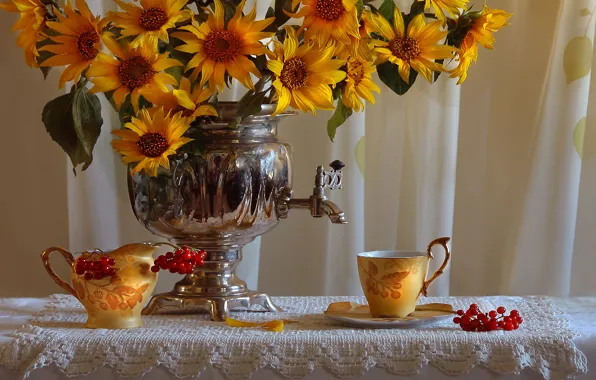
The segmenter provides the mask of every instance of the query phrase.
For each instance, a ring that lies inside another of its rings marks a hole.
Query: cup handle
[[[423,294],[426,298],[428,288],[431,283],[437,278],[442,275],[449,262],[451,254],[446,244],[450,241],[450,237],[442,237],[434,240],[428,245],[427,250],[427,254],[430,259],[434,259],[434,257],[431,250],[434,245],[440,245],[444,248],[445,252],[445,258],[441,266],[431,277],[431,278],[425,281],[421,290],[421,294]]]
[[[74,296],[78,299],[79,298],[72,286],[67,283],[60,278],[55,272],[51,266],[50,261],[49,261],[51,253],[55,252],[59,252],[71,267],[74,261],[74,258],[72,254],[64,249],[59,247],[52,247],[45,250],[41,253],[41,258],[44,266],[46,270],[53,280],[62,288]]]

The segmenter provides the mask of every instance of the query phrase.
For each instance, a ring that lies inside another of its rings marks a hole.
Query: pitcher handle
[[[51,266],[50,261],[50,257],[51,253],[55,252],[59,252],[71,267],[73,265],[74,259],[73,255],[65,249],[58,247],[52,247],[45,250],[41,253],[41,258],[44,266],[46,270],[53,280],[62,288],[74,296],[78,299],[76,292],[71,285],[61,279],[55,272]]]
[[[430,259],[434,259],[431,249],[436,245],[441,245],[445,252],[445,258],[440,268],[432,275],[430,279],[426,280],[423,285],[421,292],[426,298],[427,294],[427,291],[430,284],[437,278],[442,275],[449,262],[451,254],[446,244],[450,241],[450,237],[442,237],[434,240],[428,245],[427,250],[427,254]]]

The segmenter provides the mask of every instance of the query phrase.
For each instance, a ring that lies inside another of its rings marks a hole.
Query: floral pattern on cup
[[[379,271],[377,265],[369,261],[367,269],[361,268],[363,272],[367,275],[366,283],[367,291],[379,296],[382,298],[386,298],[390,296],[395,299],[399,299],[402,295],[399,291],[402,287],[401,281],[405,279],[410,273],[409,271],[403,272],[394,272],[384,275],[377,279],[377,275]],[[388,269],[386,264],[384,269]]]

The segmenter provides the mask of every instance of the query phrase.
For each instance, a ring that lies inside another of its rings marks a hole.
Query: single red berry
[[[169,270],[170,273],[177,273],[177,268],[175,267],[171,268]]]
[[[497,312],[500,314],[504,314],[506,311],[505,307],[501,306],[500,305],[497,309]]]
[[[471,309],[475,309],[478,310],[478,305],[476,304],[471,304],[469,308]]]
[[[519,328],[519,324],[515,321],[513,322],[512,323],[513,329],[516,330]]]
[[[455,317],[454,319],[453,317],[453,322],[456,324],[460,324],[461,322],[461,318],[459,317]]]
[[[108,265],[113,266],[117,263],[116,262],[115,259],[111,258],[109,258],[108,261]]]
[[[88,281],[92,280],[94,276],[93,275],[92,273],[89,272],[85,273],[84,278],[84,279]]]
[[[159,267],[164,270],[170,269],[169,268],[168,263],[165,261],[163,261],[159,263]]]
[[[497,312],[493,310],[492,309],[489,313],[489,317],[492,318],[496,318],[497,316]]]
[[[109,276],[114,276],[116,273],[116,268],[110,268],[110,271],[106,274]]]
[[[507,331],[512,331],[513,329],[513,324],[511,323],[505,323],[504,328]]]
[[[464,325],[469,325],[471,321],[470,317],[467,315],[465,315],[461,317],[461,324]]]
[[[195,264],[197,264],[203,261],[203,259],[200,255],[196,255],[198,256],[195,256],[193,260]]]
[[[518,324],[522,324],[523,322],[523,318],[521,317],[517,317],[516,321],[517,321]]]
[[[500,328],[504,328],[505,326],[505,322],[503,320],[499,320],[501,321],[498,321],[498,327]]]
[[[483,323],[487,323],[489,322],[489,318],[488,316],[484,314],[480,314],[478,317],[479,320]]]
[[[479,314],[479,313],[478,309],[474,308],[473,308],[469,310],[471,313],[471,315],[475,316]]]
[[[511,317],[507,316],[506,315],[503,319],[505,323],[511,323],[513,321]]]
[[[472,319],[474,320],[471,320],[470,325],[472,328],[478,328],[480,326],[480,322],[476,319]]]
[[[461,310],[457,310],[457,315],[462,316],[466,313],[464,311],[460,309]]]
[[[188,261],[192,259],[192,254],[189,252],[184,252],[182,256],[182,258],[184,261]]]
[[[102,279],[104,278],[104,274],[100,272],[96,272],[94,275],[94,278],[98,280]]]
[[[192,251],[190,247],[186,246],[185,245],[182,249],[183,253],[190,253]]]
[[[178,255],[182,255],[184,253],[183,249],[179,248],[180,249],[176,249],[174,252],[174,256]]]
[[[170,270],[177,268],[177,263],[173,261],[169,261],[167,264],[167,268]]]
[[[103,266],[101,271],[105,274],[107,274],[113,269],[108,265],[104,265],[106,266]]]
[[[77,265],[75,270],[77,275],[84,275],[85,273],[85,268],[83,266]]]
[[[177,264],[177,269],[180,274],[181,272],[181,274],[186,272],[186,267],[184,262],[180,262],[178,263]]]
[[[159,272],[160,268],[159,266],[155,265],[151,267],[151,271],[154,273],[155,273]]]
[[[174,253],[172,252],[167,252],[165,255],[166,258],[168,259],[172,259],[174,257]]]
[[[104,256],[103,255],[100,259],[101,264],[104,265],[108,264],[108,257]]]
[[[519,312],[516,310],[511,310],[510,312],[510,316],[513,317],[517,317],[519,316]]]
[[[495,319],[491,319],[488,324],[488,327],[490,331],[494,331],[498,329],[498,324],[496,320]]]

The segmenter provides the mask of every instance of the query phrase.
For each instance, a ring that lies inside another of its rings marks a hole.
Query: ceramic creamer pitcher
[[[105,252],[98,250],[83,252],[80,257],[76,258],[69,252],[63,248],[55,247],[48,248],[41,253],[43,263],[48,273],[57,284],[77,298],[87,310],[88,316],[85,327],[90,328],[122,329],[139,327],[143,325],[141,314],[144,302],[153,293],[157,280],[157,273],[153,273],[150,269],[153,263],[153,254],[158,248],[160,244],[143,243],[127,244],[113,251]],[[49,258],[53,252],[59,252],[71,267],[71,285],[59,278],[50,265]]]

